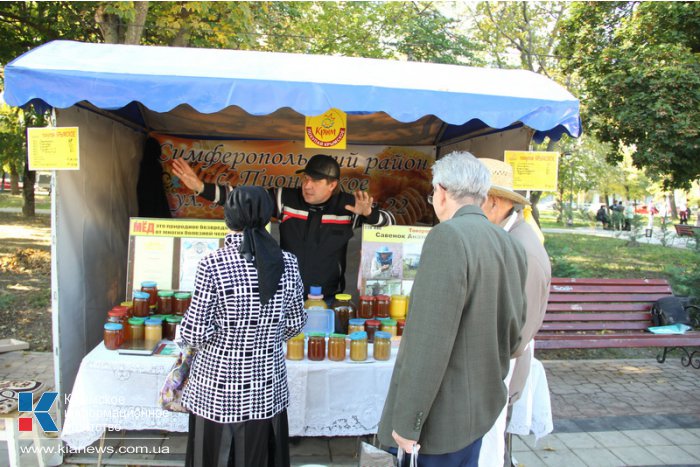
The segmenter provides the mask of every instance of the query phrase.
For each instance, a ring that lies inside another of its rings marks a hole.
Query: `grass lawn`
[[[8,190],[4,192],[0,192],[0,208],[17,208],[22,209],[24,202],[22,195],[11,195]],[[50,209],[51,203],[50,195],[35,193],[35,209]]]

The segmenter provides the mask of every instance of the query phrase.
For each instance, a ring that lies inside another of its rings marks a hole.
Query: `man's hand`
[[[354,206],[350,205],[346,205],[345,209],[357,215],[361,215],[366,217],[370,215],[372,211],[373,198],[369,196],[367,192],[361,191],[359,190],[354,192],[355,200]]]
[[[396,442],[399,447],[403,449],[406,453],[411,454],[415,445],[420,450],[420,445],[415,441],[404,438],[399,435],[394,431],[392,431],[392,436]]]
[[[204,188],[204,184],[198,177],[189,164],[183,158],[173,159],[172,168],[173,166],[173,174],[176,176],[190,189],[197,192],[202,192]]]

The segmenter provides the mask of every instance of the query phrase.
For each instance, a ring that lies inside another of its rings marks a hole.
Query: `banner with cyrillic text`
[[[505,151],[505,157],[504,161],[512,166],[513,170],[513,189],[518,190],[557,191],[558,169],[558,161],[559,153],[555,152],[537,151]]]

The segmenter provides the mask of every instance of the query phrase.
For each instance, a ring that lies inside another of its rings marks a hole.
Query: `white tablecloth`
[[[157,429],[185,433],[188,429],[188,415],[161,410],[158,401],[159,390],[176,359],[169,357],[120,355],[114,351],[109,351],[101,343],[83,359],[69,401],[61,437],[71,448],[81,449],[99,439],[106,428],[132,430]],[[290,401],[288,412],[290,436],[345,436],[375,433],[388,389],[397,349],[392,349],[392,359],[381,363],[370,359],[366,363],[336,362],[287,361]]]

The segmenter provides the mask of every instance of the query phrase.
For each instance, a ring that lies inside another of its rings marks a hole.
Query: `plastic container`
[[[323,299],[322,288],[319,286],[310,286],[310,292],[308,295],[308,299],[305,301],[304,306],[305,309],[327,309],[327,304]]]
[[[149,306],[155,306],[157,302],[157,291],[158,293],[157,284],[155,281],[143,281],[141,284],[141,291],[149,294],[149,303],[148,301]]]
[[[344,361],[346,357],[346,335],[334,333],[329,336],[328,345],[328,359],[332,361]]]
[[[308,335],[309,333],[316,332],[324,333],[324,335],[328,335],[334,332],[334,315],[332,310],[317,308],[306,309],[308,318],[303,330],[304,333]]]
[[[292,338],[287,341],[287,351],[286,358],[289,360],[303,360],[304,356],[304,340],[305,336],[304,333],[301,333],[296,336]]]
[[[391,334],[381,331],[377,331],[374,336],[373,351],[373,357],[375,360],[384,361],[389,360],[391,355]]]
[[[337,294],[332,306],[334,314],[335,332],[347,334],[348,332],[348,328],[349,320],[356,318],[356,308],[351,299],[351,295],[347,294]]]
[[[326,354],[326,348],[325,333],[311,333],[308,335],[307,352],[307,356],[308,360],[313,361],[324,361]]]
[[[366,361],[368,354],[368,349],[367,332],[357,332],[349,335],[350,341],[350,359],[353,361]]]
[[[172,310],[174,298],[174,292],[170,290],[162,290],[157,292],[157,313],[163,315],[168,315],[172,314]]]
[[[113,323],[105,323],[104,326],[103,338],[105,347],[109,350],[117,350],[122,343],[121,337],[123,332],[123,326],[118,323]]]
[[[377,318],[385,318],[390,316],[389,312],[390,302],[390,297],[386,295],[376,295],[374,303],[374,316]]]

